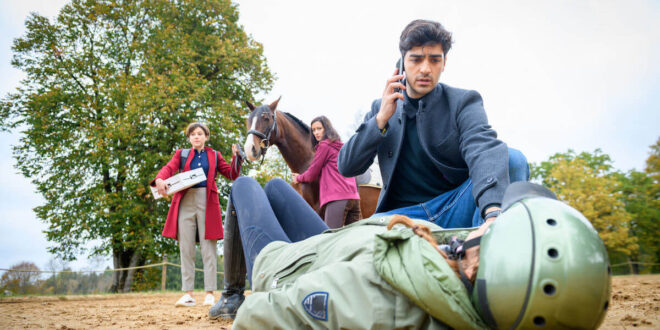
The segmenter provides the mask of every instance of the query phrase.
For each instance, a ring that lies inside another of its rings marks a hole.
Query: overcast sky
[[[368,110],[372,101],[381,95],[385,81],[392,74],[398,55],[398,36],[407,23],[416,18],[438,20],[453,33],[455,42],[448,56],[447,67],[440,80],[452,86],[476,90],[481,93],[489,120],[501,139],[510,146],[519,149],[533,162],[540,162],[555,153],[568,150],[589,151],[600,148],[613,158],[615,167],[621,170],[642,169],[650,147],[660,137],[660,1],[305,1],[253,1],[239,1],[240,22],[252,37],[263,44],[269,67],[278,78],[272,91],[263,97],[268,103],[282,95],[278,109],[292,113],[306,122],[321,114],[328,116],[343,137],[348,137],[356,115]],[[0,268],[6,268],[22,260],[33,261],[42,268],[50,257],[45,251],[44,225],[35,218],[32,208],[43,202],[29,181],[16,173],[15,162],[11,155],[11,145],[17,142],[18,134],[0,133],[0,173],[3,178],[0,193]],[[10,66],[12,40],[24,33],[24,20],[31,10],[53,18],[65,1],[20,1],[0,0],[0,98],[16,89],[23,74]],[[73,266],[86,266],[83,258]]]

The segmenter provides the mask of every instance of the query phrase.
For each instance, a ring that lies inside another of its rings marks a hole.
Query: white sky
[[[436,19],[454,34],[455,43],[448,56],[448,64],[440,81],[458,87],[477,90],[482,94],[489,119],[501,139],[510,146],[519,149],[533,162],[540,162],[555,153],[568,150],[589,151],[600,148],[612,157],[616,168],[626,171],[633,168],[642,171],[649,148],[660,135],[660,1],[306,1],[267,1],[239,0],[240,22],[252,37],[263,44],[270,68],[278,77],[272,92],[262,96],[268,103],[282,95],[279,109],[292,113],[306,122],[321,114],[328,116],[344,138],[348,137],[357,113],[367,112],[373,99],[379,97],[398,57],[398,36],[407,23],[416,18]],[[35,217],[31,209],[42,202],[29,181],[16,173],[10,147],[17,142],[18,134],[0,133],[0,171],[4,180],[0,188],[0,268],[6,268],[19,261],[31,260],[42,268],[50,257],[44,250],[48,244],[41,232],[45,227]],[[23,74],[10,66],[12,40],[24,33],[24,19],[31,10],[53,18],[64,1],[20,1],[0,0],[0,93],[0,98],[17,87]]]

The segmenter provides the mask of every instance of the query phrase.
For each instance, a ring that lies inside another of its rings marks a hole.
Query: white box
[[[197,169],[185,172],[180,173],[169,178],[163,181],[167,184],[168,189],[167,190],[168,195],[171,195],[177,192],[188,188],[196,184],[201,182],[206,181],[206,176],[202,168],[197,168]],[[162,197],[158,192],[157,188],[153,186],[149,186],[155,199],[158,199]]]

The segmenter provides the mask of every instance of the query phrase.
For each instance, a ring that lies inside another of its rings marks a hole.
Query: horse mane
[[[311,130],[309,126],[303,122],[298,118],[291,114],[287,112],[279,111],[285,115],[295,123],[296,123],[299,128],[300,129],[306,134],[310,134]]]

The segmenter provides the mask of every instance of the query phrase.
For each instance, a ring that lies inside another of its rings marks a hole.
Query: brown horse
[[[310,127],[291,114],[276,110],[279,99],[268,105],[262,105],[257,107],[246,101],[251,112],[247,120],[248,133],[244,147],[245,153],[250,161],[254,161],[264,156],[268,148],[272,145],[277,146],[285,161],[293,173],[302,173],[308,169],[313,160],[314,152],[311,142],[311,132]],[[367,218],[374,213],[380,190],[373,187],[364,187],[360,186],[359,191],[361,199],[361,208],[363,217]],[[293,186],[303,197],[313,209],[320,213],[319,190],[319,181],[308,183],[303,183]]]

